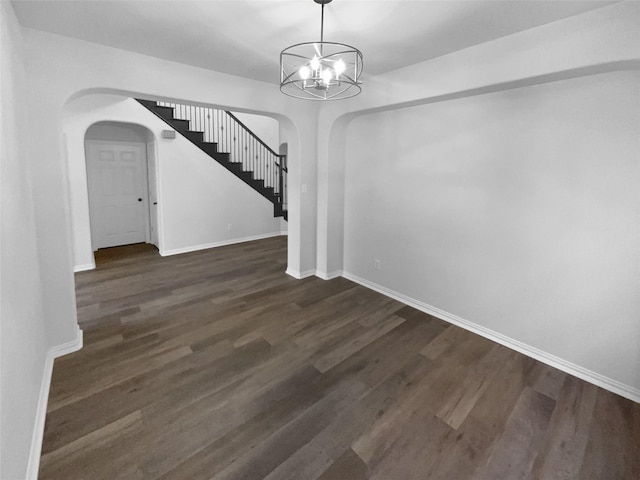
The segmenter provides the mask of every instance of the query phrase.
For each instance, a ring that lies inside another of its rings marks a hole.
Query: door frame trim
[[[148,201],[149,223],[149,238],[148,243],[155,245],[160,252],[163,242],[162,217],[160,214],[162,204],[161,200],[160,181],[160,176],[158,156],[158,144],[155,138],[152,140],[148,140],[145,145],[146,149],[147,171],[147,187]],[[152,221],[155,214],[156,234],[157,244],[153,242],[151,231]],[[151,189],[152,185],[155,191],[157,204],[155,210],[152,207]],[[154,167],[153,169],[155,174],[152,179],[150,166],[152,163]]]

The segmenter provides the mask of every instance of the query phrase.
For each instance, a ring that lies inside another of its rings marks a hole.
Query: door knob
[[[141,202],[142,202],[142,198],[138,198],[138,201]]]

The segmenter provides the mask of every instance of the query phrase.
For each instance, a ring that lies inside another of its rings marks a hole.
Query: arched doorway
[[[154,179],[152,167],[156,167],[158,242],[151,235],[149,241],[157,245],[160,255],[165,256],[269,236],[286,234],[292,230],[284,220],[273,216],[273,208],[249,189],[239,188],[235,176],[216,173],[216,163],[193,152],[193,144],[182,137],[166,138],[161,135],[168,125],[144,109],[132,98],[104,92],[86,92],[72,98],[65,108],[63,119],[64,153],[67,159],[73,241],[74,271],[78,272],[95,268],[95,249],[92,243],[92,238],[85,145],[85,134],[92,125],[101,122],[111,122],[142,127],[153,134],[153,142],[147,142],[149,178]],[[290,154],[292,141],[297,145],[297,131],[286,117],[275,115],[247,114],[243,112],[233,112],[262,137],[264,131],[274,145],[278,145],[280,139],[288,141]],[[289,257],[297,258],[299,248],[292,248],[290,239],[287,248]],[[298,236],[293,235],[293,247],[299,247]],[[148,185],[150,189],[155,186],[152,180]],[[150,198],[149,205],[153,207],[154,199]],[[105,140],[105,136],[99,136],[98,140]],[[150,222],[156,218],[151,214]],[[132,140],[127,137],[119,140]]]

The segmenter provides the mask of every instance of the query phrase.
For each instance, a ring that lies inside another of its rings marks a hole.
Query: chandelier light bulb
[[[324,84],[329,85],[333,75],[331,69],[327,68],[321,74],[322,79],[324,83]]]
[[[317,56],[314,56],[310,63],[310,66],[313,71],[318,71],[320,67],[320,61]]]
[[[345,72],[346,68],[346,66],[343,60],[339,59],[334,65],[334,69],[336,74],[336,78],[338,78],[341,74]]]
[[[309,67],[305,65],[301,67],[299,71],[299,75],[301,79],[305,80],[309,78],[311,74],[311,71]]]

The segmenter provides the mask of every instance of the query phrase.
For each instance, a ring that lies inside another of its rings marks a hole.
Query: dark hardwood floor
[[[85,344],[83,350],[55,361],[40,471],[40,479],[183,479],[400,480],[423,479],[618,479],[640,479],[640,405],[627,400],[341,278],[326,282],[314,277],[298,281],[286,275],[286,239],[281,237],[164,258],[146,244],[98,251],[96,270],[77,274],[77,303]]]

